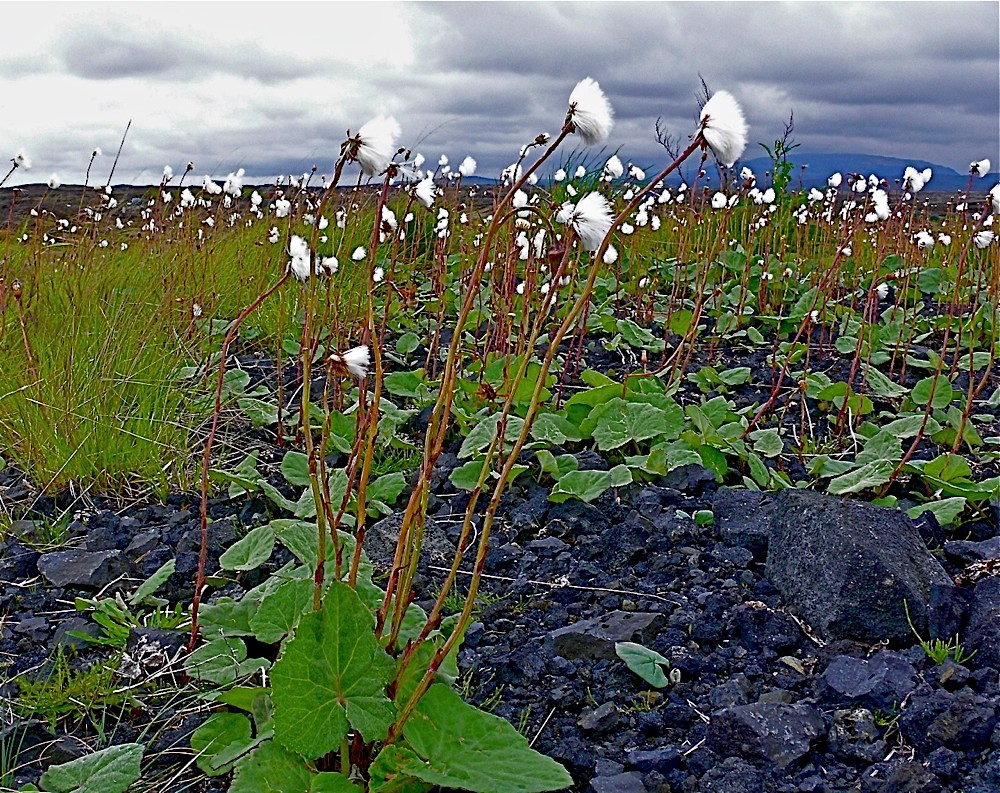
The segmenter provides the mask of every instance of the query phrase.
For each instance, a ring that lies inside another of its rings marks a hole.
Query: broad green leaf
[[[932,417],[928,417],[925,425],[923,414],[903,416],[885,425],[882,429],[886,432],[902,439],[916,436],[922,429],[927,434],[933,435],[941,429],[940,424]]]
[[[161,566],[144,582],[139,586],[129,599],[129,604],[134,605],[140,604],[147,598],[158,590],[169,578],[173,573],[175,569],[175,559],[170,559]]]
[[[425,374],[422,368],[414,371],[404,372],[394,372],[384,376],[383,385],[388,393],[406,398],[421,400],[430,397],[430,390],[424,380]]]
[[[599,448],[603,451],[617,448],[629,442],[636,442],[666,434],[671,428],[665,413],[652,405],[634,402],[625,402],[619,396],[593,410],[588,420],[596,421],[592,434]]]
[[[940,291],[943,277],[942,269],[938,268],[927,268],[920,271],[917,281],[919,290],[924,293],[935,295]]]
[[[344,454],[351,454],[356,430],[355,420],[338,411],[331,411],[329,418],[329,425],[330,429],[329,440],[331,446]]]
[[[901,397],[908,393],[908,389],[892,381],[873,366],[865,365],[865,376],[868,384],[873,393],[881,397],[888,399]]]
[[[361,789],[340,774],[327,772],[318,774],[310,770],[299,757],[283,748],[274,741],[267,741],[238,762],[229,793],[362,793]]]
[[[579,466],[578,460],[572,454],[564,454],[557,457],[547,450],[537,450],[536,457],[542,472],[550,475],[557,480],[569,471],[577,470]]]
[[[587,385],[593,388],[610,385],[620,386],[616,381],[597,371],[592,369],[586,369],[581,374],[581,380]]]
[[[458,453],[459,458],[467,458],[487,449],[493,441],[497,434],[501,415],[497,413],[484,419],[475,425],[463,442]],[[509,442],[516,440],[523,426],[523,419],[512,415],[507,417],[505,432],[505,440]]]
[[[278,423],[278,409],[275,403],[267,402],[254,398],[245,397],[238,400],[239,407],[247,416],[251,421],[254,426],[272,426]]]
[[[732,369],[724,369],[718,373],[719,379],[725,384],[730,386],[743,384],[747,382],[751,379],[751,371],[750,367],[737,367]]]
[[[264,643],[278,643],[285,635],[290,634],[302,614],[308,610],[313,601],[314,582],[310,579],[299,579],[285,582],[263,599],[257,609],[251,614],[249,622],[255,636]]]
[[[273,550],[275,538],[274,531],[269,524],[252,529],[247,535],[231,546],[220,556],[219,563],[223,569],[245,571],[255,569],[269,559]]]
[[[882,461],[890,461],[894,463],[902,459],[903,452],[899,438],[885,431],[881,431],[867,441],[864,448],[856,457],[855,465],[859,467],[871,462]]]
[[[771,473],[762,460],[756,453],[751,452],[746,455],[746,459],[751,476],[754,482],[764,488],[769,487],[771,480]]]
[[[226,637],[212,640],[194,650],[184,661],[185,669],[191,677],[222,685],[231,685],[238,679],[249,676],[260,669],[266,669],[269,665],[267,660],[260,658],[247,659],[247,647],[241,638]]]
[[[590,502],[612,487],[625,485],[631,483],[632,479],[631,473],[625,465],[618,465],[609,471],[589,470],[583,471],[575,470],[569,471],[560,478],[549,497],[550,501],[560,503],[572,498]]]
[[[485,463],[485,457],[480,457],[469,461],[460,466],[453,469],[449,476],[449,481],[457,488],[463,490],[470,491],[474,490],[478,483]]]
[[[629,669],[651,685],[661,689],[669,683],[663,668],[669,668],[669,660],[658,653],[640,644],[629,642],[616,642],[615,647],[616,655],[625,662]]]
[[[394,717],[394,708],[384,692],[394,670],[394,662],[375,640],[373,615],[352,588],[334,581],[325,595],[322,609],[302,617],[292,639],[285,643],[282,654],[271,670],[272,694],[275,707],[275,737],[283,746],[311,760],[337,749],[351,726],[358,730],[366,741],[383,740]]]
[[[929,403],[936,409],[944,409],[953,399],[953,388],[947,377],[939,374],[936,378],[932,376],[918,381],[912,390],[911,397],[916,404],[925,405]]]
[[[254,701],[263,696],[269,696],[270,689],[259,686],[235,686],[220,692],[211,699],[211,701],[237,708],[251,714],[254,710]]]
[[[630,319],[619,319],[616,324],[618,331],[628,344],[634,347],[656,353],[664,350],[665,344],[663,340],[656,337],[647,329],[640,326]]]
[[[214,714],[197,728],[191,736],[191,747],[196,756],[195,761],[199,769],[209,776],[217,776],[230,771],[239,754],[247,752],[253,745],[252,726],[248,717],[239,713],[222,712]],[[218,756],[225,751],[229,756],[234,749],[237,753],[237,757],[230,756],[227,761],[219,763]]]
[[[396,352],[402,356],[408,355],[416,350],[420,344],[420,337],[415,333],[411,331],[403,334],[396,342]]]
[[[766,457],[774,457],[780,454],[783,449],[783,445],[778,428],[769,428],[767,429],[754,431],[749,434],[750,439],[754,441],[754,450]]]
[[[544,412],[539,414],[532,425],[530,432],[534,439],[556,446],[561,446],[568,441],[581,441],[582,437],[578,427],[563,417],[552,413]]]
[[[393,472],[381,476],[369,483],[366,497],[370,500],[381,501],[391,506],[407,486],[406,476],[401,472]]]
[[[284,455],[280,466],[282,474],[289,484],[302,487],[309,486],[311,482],[309,467],[308,456],[298,451],[290,450]]]
[[[911,518],[915,519],[925,511],[931,512],[939,524],[943,526],[951,525],[965,509],[967,501],[964,497],[957,496],[943,499],[939,501],[920,504],[907,510],[907,515]]]
[[[947,453],[940,455],[926,464],[923,469],[924,474],[949,482],[970,478],[972,474],[972,469],[965,458],[957,454]]]
[[[128,743],[109,747],[66,763],[50,767],[42,776],[40,782],[44,790],[54,793],[123,793],[140,778],[143,746],[137,743]]]
[[[202,604],[199,610],[199,620],[201,629],[204,635],[212,635],[216,633],[227,636],[252,635],[253,633],[249,626],[249,618],[256,605],[248,592],[240,601],[235,601],[231,598],[220,598],[212,603]]]
[[[893,462],[884,460],[875,460],[831,480],[828,486],[828,492],[835,495],[858,492],[865,489],[875,487],[887,483],[891,474],[895,467]]]
[[[401,773],[447,788],[457,788],[478,793],[538,793],[565,789],[573,784],[572,778],[560,764],[530,748],[527,741],[504,719],[485,713],[465,703],[452,689],[436,683],[428,690],[403,728],[404,736],[420,759],[402,763]]]
[[[376,757],[369,770],[370,776],[370,793],[429,793],[434,786],[401,772],[403,767],[415,767],[422,762],[415,752],[399,743],[385,746]]]

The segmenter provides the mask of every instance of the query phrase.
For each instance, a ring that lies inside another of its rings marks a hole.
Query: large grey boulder
[[[914,639],[903,604],[907,604],[914,628],[926,637],[927,607],[932,585],[955,586],[938,561],[928,552],[911,520],[901,511],[810,491],[785,489],[775,497],[766,564],[767,576],[782,594],[790,610],[806,620],[820,636],[827,640],[848,639],[874,643],[885,639],[903,641]]]

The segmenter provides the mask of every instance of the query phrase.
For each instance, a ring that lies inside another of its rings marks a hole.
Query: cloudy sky
[[[456,164],[469,154],[480,162],[479,174],[494,177],[540,132],[558,132],[573,85],[587,75],[599,81],[615,108],[616,124],[604,156],[619,148],[621,159],[649,167],[666,161],[655,139],[655,120],[682,140],[694,129],[700,82],[732,92],[744,107],[751,130],[746,159],[763,153],[757,142],[773,142],[794,110],[796,140],[809,152],[858,152],[928,160],[965,172],[971,159],[1000,161],[1000,3],[992,2],[451,2],[0,3],[5,33],[0,39],[0,162],[23,149],[33,162],[32,171],[18,170],[6,185],[44,181],[56,171],[64,183],[81,183],[94,147],[102,148],[90,181],[104,183],[127,123],[132,122],[113,181],[142,184],[158,182],[165,164],[179,173],[190,159],[198,178],[246,168],[248,181],[267,181],[282,173],[330,172],[343,138],[378,113],[394,114],[403,128],[402,142],[434,161],[444,153]]]

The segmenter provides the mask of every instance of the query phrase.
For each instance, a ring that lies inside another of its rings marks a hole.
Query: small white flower
[[[366,258],[367,252],[365,246],[359,246],[352,252],[352,261],[361,261]]]
[[[567,176],[566,171],[560,167],[555,173],[553,177],[553,181],[557,182],[561,182],[565,180]]]
[[[775,200],[776,194],[773,188],[769,188],[765,190],[762,196],[762,200],[764,204],[772,204]]]
[[[61,182],[59,177],[57,173],[52,173],[49,178],[47,184],[50,189],[57,189],[61,186]]]
[[[213,182],[207,174],[203,180],[203,189],[212,195],[222,194],[222,187]]]
[[[586,169],[583,165],[579,165],[576,169],[574,174],[574,178],[583,178],[587,173]]]
[[[556,217],[558,221],[569,225],[573,228],[585,249],[592,252],[598,249],[611,227],[613,216],[611,208],[606,198],[600,193],[590,192],[574,205],[569,202],[563,205]]]
[[[708,101],[702,109],[699,122],[699,130],[705,141],[722,164],[731,167],[744,151],[747,140],[747,128],[741,108],[732,95],[725,91],[718,91]]]
[[[368,346],[360,346],[351,349],[343,353],[335,352],[330,355],[330,360],[335,366],[339,366],[342,370],[346,369],[349,374],[359,379],[363,379],[367,376],[367,372],[370,364],[370,354]]]
[[[523,295],[525,290],[525,284],[522,280],[522,282],[518,283],[516,287],[516,291],[518,295]]]
[[[268,238],[270,243],[275,244],[279,241],[279,229],[276,227],[272,227],[272,229],[270,230]]]
[[[882,282],[877,285],[876,289],[876,293],[879,300],[885,300],[889,293],[889,286],[887,282]]]
[[[383,281],[385,273],[383,267],[375,267],[372,275],[374,283],[379,283]]]
[[[716,192],[713,196],[711,201],[711,205],[713,209],[721,209],[725,207],[727,203],[727,197],[721,192]]]
[[[986,176],[989,172],[991,163],[989,159],[984,159],[980,161],[975,161],[970,164],[970,173],[977,175],[981,178]]]
[[[999,183],[991,189],[989,193],[991,200],[993,211],[996,214],[1000,214],[1000,183]]]
[[[752,170],[745,166],[741,169],[740,178],[745,182],[751,182],[755,180],[755,177]]]
[[[618,259],[618,253],[615,247],[609,244],[603,256],[603,262],[608,265],[614,264]]]
[[[338,259],[334,256],[330,256],[328,257],[322,257],[320,261],[320,265],[323,271],[328,275],[335,275],[339,268],[339,264]]]
[[[935,243],[934,237],[927,230],[922,230],[915,235],[914,239],[919,249],[928,249],[933,247]]]
[[[839,187],[842,182],[842,173],[836,172],[829,177],[827,181],[828,186],[835,189]]]
[[[648,277],[642,277],[638,282],[638,287],[643,290],[648,285],[649,281]]]
[[[102,151],[100,147],[96,147],[93,151],[93,156],[96,157],[102,156]]]
[[[275,212],[276,218],[284,218],[288,216],[291,210],[291,202],[286,199],[277,199],[273,205]]]
[[[197,318],[201,317],[203,312],[202,307],[197,303],[193,303],[191,309],[192,317]]]
[[[385,171],[396,151],[396,139],[401,135],[401,128],[395,118],[379,115],[362,126],[354,140],[355,146],[353,154],[365,175],[373,177]]]
[[[943,233],[939,233],[938,237],[938,241],[944,246],[950,246],[952,239],[950,235]]]
[[[17,151],[13,160],[15,167],[21,167],[26,170],[30,170],[32,166],[31,160],[23,149]]]
[[[569,184],[566,188],[567,195],[571,197],[575,197],[578,192],[573,185]]]
[[[640,168],[634,164],[630,164],[628,169],[628,173],[631,178],[636,180],[641,181],[645,179],[645,172]]]
[[[465,158],[459,166],[458,171],[464,177],[472,176],[475,172],[477,167],[477,163],[475,159],[470,156],[466,156]]]
[[[979,249],[984,249],[992,243],[995,238],[995,233],[991,230],[985,230],[977,233],[973,238],[975,246]]]
[[[572,124],[574,131],[578,133],[587,145],[594,145],[602,143],[609,137],[613,124],[613,111],[607,98],[597,82],[588,76],[576,85],[569,98],[569,108],[566,121]]]

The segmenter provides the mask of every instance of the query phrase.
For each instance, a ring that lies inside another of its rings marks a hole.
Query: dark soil
[[[509,720],[540,750],[567,765],[579,790],[597,793],[791,791],[950,791],[981,793],[1000,790],[1000,631],[980,633],[978,653],[963,663],[934,664],[914,638],[872,645],[849,640],[823,641],[793,613],[767,575],[767,533],[776,508],[769,495],[719,487],[710,471],[688,465],[652,482],[608,492],[593,502],[549,503],[547,486],[523,475],[507,494],[491,540],[479,611],[460,652],[460,688],[471,701]],[[175,604],[190,599],[199,545],[197,493],[174,493],[163,503],[122,504],[110,499],[39,495],[16,469],[0,472],[2,510],[18,518],[0,550],[0,691],[7,708],[17,699],[19,675],[39,680],[52,673],[57,647],[76,670],[102,664],[112,651],[72,635],[71,631],[101,635],[94,622],[74,609],[74,599],[127,593],[172,557],[177,569],[160,595]],[[157,696],[151,674],[176,675],[177,666],[140,648],[144,637],[175,658],[186,637],[137,627],[129,640],[130,669],[140,697],[120,697],[104,715],[64,716],[55,726],[10,710],[0,739],[17,740],[21,750],[17,784],[36,782],[43,768],[81,755],[99,742],[147,744],[143,791],[225,791],[229,780],[206,780],[190,765],[189,735],[211,711],[192,697]],[[969,602],[988,603],[989,569],[972,582],[969,563],[1000,556],[996,509],[956,535],[943,531],[926,512],[916,528],[951,578],[963,582],[965,593],[935,625],[954,627],[964,639],[975,615]],[[429,507],[425,560],[417,586],[429,598],[453,547],[469,495],[452,487],[446,475],[457,465],[457,444],[440,457]],[[218,570],[218,556],[239,534],[278,515],[269,501],[216,497],[208,505],[213,522],[208,570]],[[614,653],[614,641],[638,641],[669,659],[674,680],[658,691],[630,671]],[[261,469],[279,486],[282,453],[269,434],[236,424],[227,429],[241,448],[260,448]],[[366,545],[377,568],[386,564],[393,517],[373,526]],[[771,374],[758,356],[744,361],[722,350],[715,364],[752,365],[756,383],[771,383]],[[61,557],[42,546],[54,520],[67,515]],[[234,597],[262,581],[263,569],[244,574],[220,592]],[[739,406],[762,401],[770,390],[746,385],[728,394]],[[599,369],[622,368],[622,360],[592,343],[589,363]],[[583,468],[608,468],[609,461],[590,449],[572,449]],[[699,526],[692,517],[698,510],[715,510],[715,523]],[[246,358],[245,369],[271,375],[267,362]],[[677,400],[693,401],[701,394],[688,383]],[[271,569],[287,561],[277,551]]]

